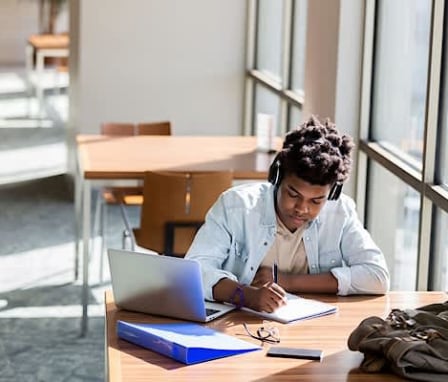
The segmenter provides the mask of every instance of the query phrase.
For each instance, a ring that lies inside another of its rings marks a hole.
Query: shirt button
[[[334,264],[336,262],[333,258],[333,260],[331,260],[331,263]]]
[[[306,235],[305,240],[309,241],[310,239],[308,235],[307,237]]]
[[[269,243],[265,242],[263,244],[264,246],[268,246],[266,245]]]
[[[311,268],[315,269],[317,267],[314,265],[312,265]]]
[[[250,268],[252,272],[254,269],[253,267]]]

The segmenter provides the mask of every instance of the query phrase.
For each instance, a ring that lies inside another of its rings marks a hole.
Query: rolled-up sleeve
[[[223,269],[223,263],[228,259],[231,240],[231,234],[227,226],[226,211],[224,204],[224,200],[221,196],[208,212],[206,216],[205,222],[196,235],[186,255],[186,258],[197,260],[201,265],[202,281],[205,298],[213,302],[213,286],[225,277],[236,281],[236,276],[232,273]]]
[[[348,217],[343,228],[341,240],[341,250],[345,266],[331,269],[331,272],[338,281],[338,295],[361,294],[384,294],[389,290],[390,284],[390,278],[388,269],[385,258],[382,252],[374,242],[371,236],[368,232],[362,225],[356,214],[353,201],[348,204]]]

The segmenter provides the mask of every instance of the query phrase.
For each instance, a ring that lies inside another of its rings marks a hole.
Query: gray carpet
[[[103,295],[105,289],[109,289],[107,263],[104,283],[98,283],[98,251],[92,258],[89,266],[92,275],[89,302],[89,330],[87,336],[80,338],[81,318],[81,280],[74,281],[74,208],[71,189],[65,175],[66,155],[64,122],[67,116],[67,99],[65,91],[54,91],[50,85],[45,97],[45,119],[35,118],[37,103],[35,97],[27,97],[24,93],[24,69],[0,68],[0,381],[43,381],[47,382],[104,381],[104,318]],[[119,246],[122,227],[118,212],[111,207],[108,228],[108,246]]]
[[[0,188],[0,209],[2,213],[0,224],[1,237],[0,242],[0,301],[3,305],[0,309],[0,381],[104,381],[104,324],[102,315],[89,318],[89,332],[85,338],[80,338],[80,306],[81,286],[79,282],[73,283],[74,246],[73,241],[73,204],[64,175]],[[95,304],[102,308],[101,299],[91,295],[91,304]]]

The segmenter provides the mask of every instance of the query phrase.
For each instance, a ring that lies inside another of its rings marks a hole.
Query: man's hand
[[[281,306],[286,304],[286,293],[284,289],[277,284],[270,281],[258,287],[253,285],[246,285],[242,286],[235,281],[227,278],[222,278],[213,288],[213,296],[216,301],[232,302],[232,297],[234,294],[237,287],[242,288],[243,292],[242,300],[244,301],[244,306],[252,309],[258,311],[272,312]]]
[[[255,275],[251,285],[255,287],[259,288],[269,283],[273,283],[273,277],[272,268],[264,266],[259,268]]]
[[[286,305],[286,292],[279,285],[272,282],[270,282],[260,287],[253,287],[255,286],[246,287],[244,291],[245,295],[246,306],[254,310],[258,311],[262,311],[270,313],[274,311],[281,306]]]

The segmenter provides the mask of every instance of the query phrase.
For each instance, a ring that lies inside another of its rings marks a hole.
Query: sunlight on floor
[[[28,93],[27,83],[24,70],[14,71],[6,69],[0,69],[0,95],[5,95],[17,93]],[[68,73],[59,72],[54,69],[46,69],[41,77],[40,84],[43,89],[53,89],[56,93],[60,87],[68,87],[69,79]],[[29,81],[34,86],[38,80],[36,74],[32,72]]]
[[[22,77],[18,73],[12,72],[4,72],[0,74],[0,95],[14,93],[21,93],[26,91],[27,89],[26,83]]]
[[[45,119],[36,119],[30,118],[24,119],[18,118],[16,119],[0,119],[0,128],[6,128],[10,129],[11,128],[15,129],[24,128],[53,128],[55,123],[51,120]]]
[[[54,306],[32,307],[22,307],[1,311],[0,312],[0,318],[50,318],[54,317],[61,318],[61,317],[68,318],[78,318],[82,316],[82,307],[79,305],[62,305],[64,306],[52,305]],[[89,305],[88,312],[89,317],[104,317],[104,308],[103,303],[99,305]]]
[[[0,185],[57,175],[67,172],[67,151],[65,135],[65,126],[68,116],[68,97],[65,90],[60,88],[68,85],[68,75],[64,73],[57,73],[53,70],[45,71],[41,85],[45,90],[42,114],[39,109],[39,104],[35,95],[29,97],[24,68],[5,68],[0,70],[0,130],[1,134],[0,151]],[[30,81],[35,82],[34,73]]]
[[[73,242],[41,248],[36,248],[29,251],[0,256],[0,269],[2,269],[2,276],[0,280],[0,293],[22,293],[25,297],[28,292],[36,296],[40,293],[45,294],[45,287],[57,287],[77,288],[74,293],[77,299],[80,292],[81,279],[73,284],[74,276],[74,246]],[[40,306],[15,306],[5,299],[0,299],[0,317],[18,318],[67,317],[82,317],[82,306],[78,304],[72,304],[60,305],[60,301],[54,301],[50,304],[46,303]],[[89,302],[89,317],[97,317],[104,316],[104,309],[103,302],[105,290],[111,287],[109,282],[102,285],[92,285],[90,292],[95,302]],[[96,279],[98,260],[92,262],[89,266],[91,273],[91,279]],[[108,269],[104,272],[108,275]]]
[[[0,151],[0,184],[5,184],[34,179],[41,177],[62,174],[66,172],[67,168],[66,158],[67,156],[67,150],[65,142],[58,142],[54,143],[44,144],[38,146],[5,150]]]
[[[0,269],[2,269],[2,276],[0,279],[0,291],[3,292],[7,290],[24,289],[39,286],[57,285],[73,281],[74,276],[74,259],[73,255],[74,246],[73,242],[41,248],[33,248],[32,250],[23,252],[15,252],[9,255],[2,255],[0,258]]]

